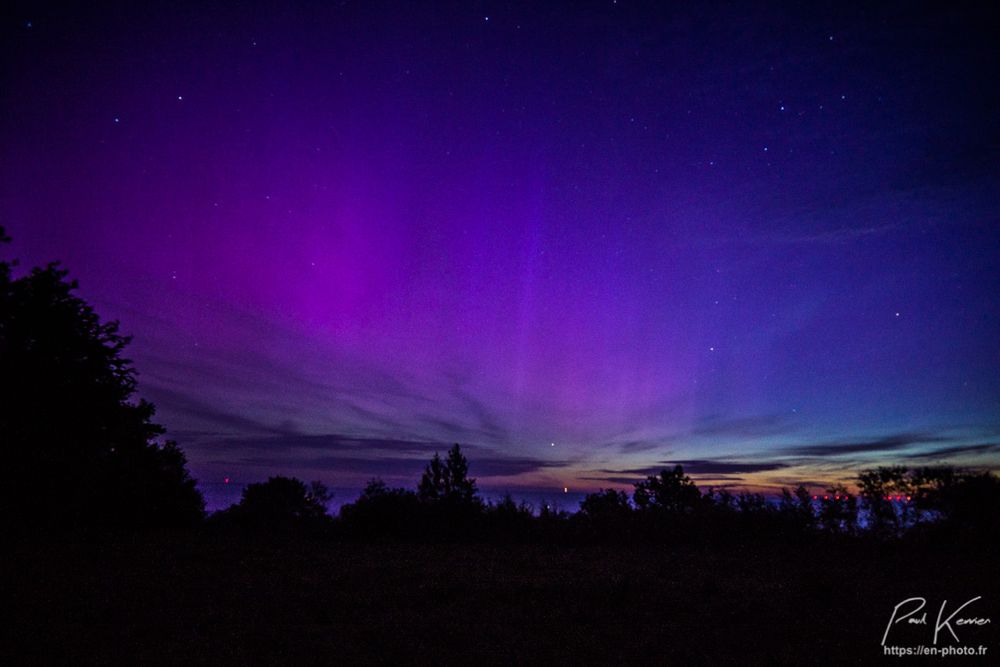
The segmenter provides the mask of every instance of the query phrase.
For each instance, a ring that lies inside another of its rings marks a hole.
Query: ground
[[[888,643],[930,645],[938,606],[947,598],[949,609],[980,594],[976,616],[996,616],[1000,594],[995,555],[981,548],[957,548],[953,545],[758,545],[723,548],[669,546],[415,545],[372,545],[298,541],[211,538],[148,538],[69,544],[19,542],[4,555],[4,598],[16,611],[4,649],[14,663],[235,664],[484,663],[613,664],[642,659],[659,664],[865,664],[886,662],[880,642],[895,604],[913,596],[927,597],[930,628],[901,628]],[[996,654],[996,627],[958,629],[964,645],[985,645]]]

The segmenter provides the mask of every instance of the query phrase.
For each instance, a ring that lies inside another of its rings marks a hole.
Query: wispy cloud
[[[604,469],[595,472],[616,475],[628,475],[643,476],[656,475],[665,469],[670,469],[677,465],[681,465],[685,473],[696,475],[732,474],[751,473],[776,470],[788,467],[788,463],[771,461],[759,462],[743,462],[719,460],[690,459],[682,460],[665,461],[657,465],[619,470]]]
[[[731,474],[750,473],[783,469],[789,465],[782,462],[761,462],[757,463],[747,462],[738,462],[714,460],[681,460],[668,462],[671,465],[681,465],[688,474]]]
[[[906,456],[910,459],[944,459],[957,456],[966,455],[975,455],[1000,452],[1000,443],[979,443],[981,444],[963,445],[942,448],[930,451],[911,454]]]
[[[923,433],[900,433],[874,439],[851,441],[837,441],[797,446],[778,450],[772,453],[805,456],[840,456],[854,454],[894,451],[904,449],[913,445],[944,442],[950,441],[952,438],[946,436]]]
[[[370,458],[335,455],[313,457],[307,456],[284,455],[270,456],[269,455],[244,457],[239,461],[244,464],[275,469],[307,470],[328,473],[358,473],[370,476],[406,477],[418,479],[426,464],[427,459],[385,456]],[[521,457],[493,457],[476,457],[470,464],[470,475],[474,478],[505,477],[520,475],[563,465],[560,463]]]

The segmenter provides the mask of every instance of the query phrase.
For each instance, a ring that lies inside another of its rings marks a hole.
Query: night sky
[[[21,268],[60,259],[101,314],[135,337],[129,353],[140,374],[140,391],[184,450],[212,505],[232,488],[281,472],[351,490],[374,476],[410,487],[432,452],[462,442],[481,488],[561,495],[628,483],[667,464],[682,463],[699,483],[761,490],[850,479],[862,465],[946,462],[1000,469],[1000,138],[998,104],[1000,13],[995,3],[693,3],[689,6],[609,0],[590,3],[441,3],[319,2],[201,5],[137,3],[68,9],[28,3],[7,14],[2,35],[0,210]]]

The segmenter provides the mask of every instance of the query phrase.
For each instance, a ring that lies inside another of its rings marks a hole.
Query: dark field
[[[880,643],[894,605],[913,595],[928,598],[928,627],[917,633],[901,627],[888,643],[931,645],[934,621],[942,599],[949,600],[949,612],[969,598],[984,596],[972,606],[978,616],[997,617],[998,583],[995,555],[954,545],[924,546],[848,544],[785,547],[751,546],[730,548],[490,545],[373,545],[308,542],[269,544],[208,538],[178,544],[166,539],[83,546],[14,547],[4,558],[4,599],[15,612],[4,651],[18,656],[17,663],[265,664],[288,663],[488,663],[611,664],[647,658],[658,664],[869,664],[895,660],[882,655]],[[957,629],[964,645],[985,645],[996,654],[996,625]],[[960,663],[989,664],[987,658],[957,657]]]

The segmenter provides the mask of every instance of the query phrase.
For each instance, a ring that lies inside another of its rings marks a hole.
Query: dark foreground
[[[644,658],[659,664],[860,664],[894,662],[879,645],[895,604],[915,595],[928,598],[928,628],[901,628],[888,644],[931,646],[938,606],[947,599],[949,612],[967,599],[984,596],[968,610],[996,620],[993,625],[957,629],[963,645],[988,646],[986,658],[957,657],[959,664],[990,664],[997,656],[1000,589],[996,556],[980,548],[857,544],[715,548],[677,547],[577,547],[458,545],[367,545],[308,542],[273,544],[217,538],[181,541],[160,538],[99,545],[15,546],[3,558],[4,605],[15,612],[4,639],[5,663],[222,664],[492,663],[609,664]]]

